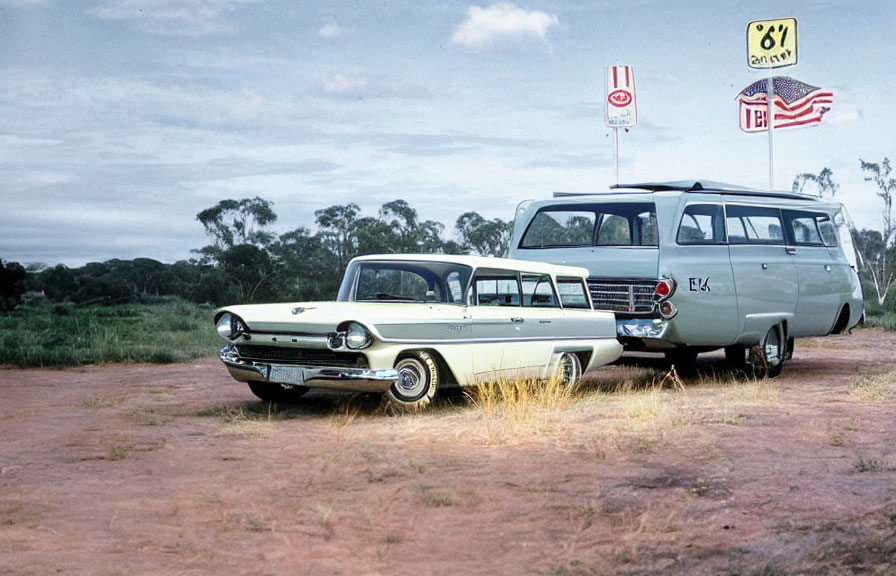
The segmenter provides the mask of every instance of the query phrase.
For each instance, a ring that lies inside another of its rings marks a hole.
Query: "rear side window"
[[[726,222],[728,233],[728,244],[766,244],[781,245],[785,244],[780,209],[764,207],[728,205],[726,209]]]
[[[523,306],[538,307],[558,307],[558,303],[553,290],[551,281],[548,275],[522,274]]]
[[[553,206],[545,208],[538,212],[530,223],[520,243],[521,248],[580,247],[593,245],[606,246],[658,246],[656,211],[655,204],[646,202],[614,203],[587,204],[572,206]]]
[[[720,244],[725,242],[722,206],[717,204],[693,204],[685,208],[678,230],[677,241],[681,245],[702,244]]]
[[[585,283],[580,279],[569,279],[559,278],[557,282],[557,287],[562,304],[564,308],[577,309],[590,309],[589,302],[587,296]]]
[[[827,214],[820,213],[784,210],[784,215],[788,228],[796,245],[815,246],[837,246],[836,233],[830,218]]]

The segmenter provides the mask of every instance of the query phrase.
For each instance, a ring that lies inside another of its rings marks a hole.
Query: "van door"
[[[795,264],[786,246],[780,209],[757,206],[726,204],[726,222],[730,259],[734,276],[740,334],[738,341],[748,345],[758,343],[770,326],[782,321],[792,323],[796,310],[798,295],[798,278]]]
[[[831,331],[840,308],[841,296],[852,292],[846,262],[837,262],[825,244],[824,236],[828,236],[828,241],[834,241],[832,222],[827,214],[807,211],[783,210],[788,245],[788,249],[796,265],[799,285],[799,294],[795,318],[790,331],[794,337],[827,335]]]
[[[671,322],[666,338],[675,342],[691,346],[715,346],[734,343],[739,332],[739,328],[733,272],[725,239],[723,206],[719,203],[693,203],[685,207],[677,230],[675,243],[663,247],[661,274],[668,274],[679,283],[671,300],[680,310]]]

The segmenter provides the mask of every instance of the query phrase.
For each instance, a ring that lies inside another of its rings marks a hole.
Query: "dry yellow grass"
[[[876,374],[865,376],[855,381],[849,385],[848,391],[851,398],[858,401],[874,402],[890,400],[896,397],[896,370],[884,373]]]
[[[559,378],[553,377],[546,381],[532,378],[504,378],[483,382],[466,392],[471,402],[481,414],[486,426],[486,434],[489,442],[503,442],[523,436],[543,434],[555,428],[559,413],[570,405],[575,393],[576,386],[564,386]]]

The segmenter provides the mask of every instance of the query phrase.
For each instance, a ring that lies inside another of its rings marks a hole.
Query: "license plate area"
[[[269,380],[273,382],[300,385],[305,382],[305,376],[304,371],[301,367],[281,366],[272,366],[270,371]]]

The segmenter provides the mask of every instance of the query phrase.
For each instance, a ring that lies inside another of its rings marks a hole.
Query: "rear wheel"
[[[751,352],[751,362],[754,374],[757,378],[768,377],[776,377],[781,373],[786,357],[786,341],[782,335],[782,327],[779,325],[773,325],[766,333],[758,347],[754,347]]]
[[[582,367],[581,362],[576,354],[567,352],[562,354],[558,361],[556,374],[563,386],[572,386],[576,384],[581,377],[582,373]]]
[[[283,403],[292,403],[308,392],[309,388],[305,386],[262,382],[248,382],[249,388],[257,397],[266,402]]]
[[[387,401],[395,408],[406,410],[414,410],[423,408],[432,402],[435,396],[439,385],[439,370],[436,362],[432,355],[427,352],[419,351],[398,360],[394,365],[399,377],[386,393]]]

